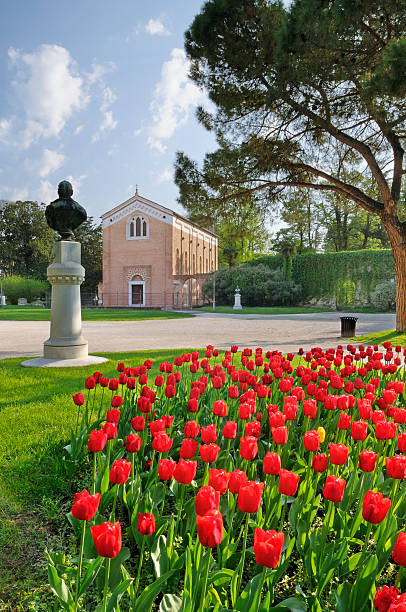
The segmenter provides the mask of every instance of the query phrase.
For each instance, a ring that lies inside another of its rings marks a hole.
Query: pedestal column
[[[80,286],[85,279],[85,271],[81,263],[81,246],[79,242],[62,240],[56,242],[54,246],[54,261],[47,269],[47,277],[52,286],[50,336],[44,343],[44,359],[82,359],[88,357],[88,342],[82,337]]]

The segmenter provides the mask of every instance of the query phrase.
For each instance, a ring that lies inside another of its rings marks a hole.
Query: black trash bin
[[[344,316],[346,317],[340,317],[341,321],[341,337],[344,338],[350,338],[355,336],[356,324],[358,317]]]

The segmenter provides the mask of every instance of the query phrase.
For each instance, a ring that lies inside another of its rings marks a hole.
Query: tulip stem
[[[351,590],[350,600],[351,608],[352,609],[353,602],[358,586],[359,577],[361,572],[364,567],[365,558],[369,541],[371,531],[372,527],[372,523],[368,523],[368,524],[364,542],[359,563],[358,564],[358,568],[357,575],[355,581]]]
[[[174,534],[173,539],[175,540],[177,536],[178,526],[179,522],[181,519],[181,515],[183,507],[183,503],[185,494],[185,485],[181,483],[180,488],[181,486],[180,497],[179,506],[174,530]],[[208,465],[207,463],[206,466]]]
[[[199,612],[204,612],[205,608],[205,599],[207,587],[208,578],[210,563],[210,558],[211,554],[210,550],[207,550],[206,555],[207,558],[206,563],[204,578],[203,587],[201,596],[201,600],[199,608]]]
[[[241,584],[244,567],[245,559],[246,548],[246,544],[248,532],[249,517],[249,513],[247,511],[246,516],[246,520],[244,528],[243,539],[243,546],[241,556],[241,569],[238,577],[237,588],[236,593],[237,591],[237,598],[238,598],[240,591]]]
[[[93,460],[93,488],[92,492],[93,496],[95,494],[96,486],[96,452],[94,452],[93,455],[94,459]]]
[[[76,580],[75,606],[75,612],[77,609],[77,604],[79,596],[80,585],[83,555],[85,536],[86,521],[83,519],[82,524],[80,547],[78,566]]]
[[[107,598],[109,581],[109,577],[111,560],[110,558],[106,558],[105,573],[104,591],[103,598],[103,603],[102,612],[106,612],[107,608]]]
[[[282,494],[281,496],[282,500],[281,517],[279,531],[281,532],[283,531],[283,527],[286,509],[287,503],[287,496],[285,496]]]
[[[119,484],[115,484],[116,488],[114,497],[112,509],[110,517],[110,522],[114,522],[115,520],[115,511],[117,499],[118,494]]]
[[[261,596],[266,577],[267,566],[263,566],[262,570],[261,581],[259,590],[257,603],[256,612],[259,612],[260,608],[261,600]]]
[[[133,501],[134,484],[135,472],[134,464],[135,458],[135,453],[131,453],[131,458],[132,462],[131,469],[131,501]]]
[[[138,569],[135,586],[134,587],[134,598],[136,598],[138,590],[139,583],[140,577],[143,561],[143,557],[145,545],[145,535],[143,535],[142,540],[141,548],[140,552],[140,556],[138,565]]]

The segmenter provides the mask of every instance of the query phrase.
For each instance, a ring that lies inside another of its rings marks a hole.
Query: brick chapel
[[[215,233],[201,228],[169,209],[140,195],[137,188],[135,195],[102,215],[103,239],[103,281],[98,293],[104,307],[170,308],[189,308],[202,303],[201,289],[205,278],[218,267],[218,240]]]

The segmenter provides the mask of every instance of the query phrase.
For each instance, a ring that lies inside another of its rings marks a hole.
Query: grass
[[[182,350],[161,350],[161,351],[118,353],[101,353],[110,360],[102,365],[77,368],[27,368],[21,368],[19,359],[9,359],[0,361],[0,574],[0,610],[10,612],[30,611],[47,612],[54,609],[54,598],[49,589],[43,552],[46,547],[54,551],[62,550],[62,540],[70,537],[70,529],[64,515],[70,511],[74,494],[88,485],[82,475],[87,472],[87,464],[82,465],[79,470],[66,461],[63,447],[68,443],[70,431],[75,422],[76,410],[70,395],[84,390],[84,378],[99,368],[108,378],[117,376],[116,361],[123,361],[129,365],[139,365],[147,358],[154,360],[154,368],[148,372],[154,379],[160,362],[173,359]],[[72,551],[75,545],[72,537]]]
[[[248,314],[275,315],[298,314],[307,314],[327,312],[335,312],[337,311],[324,307],[303,306],[297,307],[243,307],[242,310],[236,311],[230,306],[216,306],[216,310],[215,312],[223,314]],[[355,307],[351,311],[351,313],[376,313],[381,312],[372,307]],[[213,312],[212,306],[207,306],[195,309],[196,311]]]
[[[144,310],[122,309],[90,309],[82,308],[82,321],[116,321],[137,320],[160,319],[165,319],[186,318],[194,316],[193,314],[160,310]],[[42,307],[28,306],[2,306],[0,309],[0,320],[43,321],[50,321],[50,309]]]
[[[394,346],[399,345],[406,348],[406,332],[402,333],[398,333],[393,329],[356,337],[349,340],[357,344],[374,345],[382,345],[386,341],[390,341]]]

